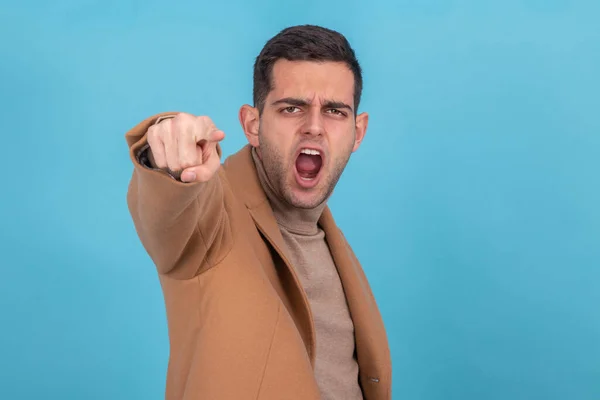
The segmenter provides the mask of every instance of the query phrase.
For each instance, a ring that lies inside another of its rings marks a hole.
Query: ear
[[[352,152],[357,151],[365,136],[367,131],[369,115],[366,113],[362,113],[357,115],[356,119],[355,128],[355,134],[356,132],[355,140]]]
[[[258,109],[250,106],[246,104],[240,108],[238,117],[242,128],[244,132],[249,144],[254,147],[259,147],[259,139],[258,135],[260,122]]]

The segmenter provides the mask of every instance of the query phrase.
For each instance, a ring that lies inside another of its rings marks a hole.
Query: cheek
[[[328,132],[329,139],[330,145],[330,149],[334,150],[335,156],[344,156],[346,152],[352,151],[355,145],[356,132],[354,126],[349,126],[346,125],[342,126],[336,126],[331,128]]]
[[[260,147],[262,150],[264,157],[268,159],[271,164],[276,165],[278,168],[282,168],[290,162],[294,150],[292,147],[291,141],[284,132],[273,130],[265,130],[261,132],[260,143]]]
[[[292,127],[285,124],[277,123],[271,123],[267,126],[266,126],[263,132],[264,139],[281,154],[285,154],[289,153],[295,139],[295,134],[296,130]]]

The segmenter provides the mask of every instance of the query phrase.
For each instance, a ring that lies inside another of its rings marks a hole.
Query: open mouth
[[[319,151],[314,149],[308,149],[304,148],[306,149],[302,149],[296,160],[296,169],[300,178],[303,180],[310,181],[316,178],[320,171],[323,163],[322,157]]]

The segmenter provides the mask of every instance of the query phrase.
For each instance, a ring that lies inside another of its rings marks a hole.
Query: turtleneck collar
[[[324,201],[316,207],[311,209],[303,209],[292,206],[276,194],[267,176],[261,160],[258,155],[256,149],[252,146],[252,157],[256,168],[259,181],[272,207],[275,218],[280,226],[292,233],[304,235],[313,235],[319,233],[318,221],[328,201]]]

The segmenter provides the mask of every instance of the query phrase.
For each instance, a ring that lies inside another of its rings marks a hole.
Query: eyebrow
[[[288,98],[283,98],[273,102],[272,104],[273,106],[282,104],[286,104],[299,107],[305,107],[310,105],[310,102],[306,100],[301,98],[287,97]],[[322,106],[326,108],[345,109],[350,110],[348,111],[353,112],[353,108],[349,105],[345,103],[340,101],[330,100],[326,100]]]

